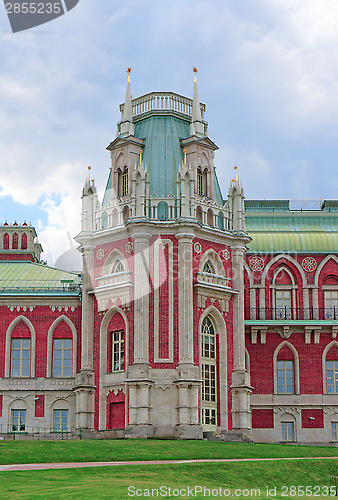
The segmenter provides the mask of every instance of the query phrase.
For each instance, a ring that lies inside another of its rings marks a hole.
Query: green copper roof
[[[135,136],[139,138],[145,139],[144,146],[143,160],[149,173],[150,187],[149,195],[155,193],[159,197],[166,197],[172,192],[176,197],[177,187],[176,183],[178,169],[183,161],[183,152],[180,143],[180,139],[189,137],[190,133],[190,122],[168,115],[160,116],[152,116],[135,123]]]
[[[0,293],[13,295],[20,294],[48,295],[52,294],[71,295],[76,296],[80,294],[81,277],[76,274],[63,271],[46,266],[29,262],[18,262],[0,261]]]
[[[254,253],[265,252],[273,253],[286,252],[300,252],[304,253],[321,252],[335,253],[338,249],[338,213],[318,211],[304,212],[278,212],[268,213],[263,209],[264,213],[251,211],[246,212],[246,230],[253,239],[248,246],[250,252]]]

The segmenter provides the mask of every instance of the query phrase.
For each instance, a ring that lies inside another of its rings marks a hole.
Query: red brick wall
[[[273,410],[271,409],[252,409],[252,428],[273,428],[274,426],[274,417]]]
[[[35,399],[35,417],[44,417],[45,409],[45,396],[40,394],[38,394],[34,397],[39,399]]]
[[[302,427],[305,428],[324,428],[324,419],[323,410],[321,409],[302,409],[301,413],[302,423]]]

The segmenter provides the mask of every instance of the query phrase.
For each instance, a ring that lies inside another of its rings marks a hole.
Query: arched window
[[[106,229],[108,226],[108,216],[107,212],[104,211],[102,214],[102,229]]]
[[[286,341],[278,346],[274,354],[274,368],[275,380],[274,385],[276,394],[299,394],[299,364],[297,352],[293,346]]]
[[[11,377],[30,377],[30,369],[31,347],[31,338],[12,338],[11,351]]]
[[[216,334],[213,322],[212,321],[209,316],[206,316],[202,322],[201,341],[201,354],[202,376],[202,424],[207,428],[214,428],[217,424],[217,381],[216,358]]]
[[[26,233],[24,233],[22,234],[21,243],[21,249],[26,250],[27,248],[27,237]]]
[[[16,233],[14,233],[12,239],[12,249],[18,249],[18,234]]]
[[[296,424],[294,416],[290,414],[284,414],[281,418],[281,441],[288,442],[295,442],[296,440]]]
[[[123,210],[123,222],[126,223],[127,223],[127,222],[129,218],[129,207],[127,206],[125,206]]]
[[[125,271],[124,267],[121,261],[117,259],[113,266],[112,270],[112,274],[114,274],[121,273]]]
[[[206,196],[207,194],[207,170],[206,168],[203,172],[202,167],[199,166],[197,170],[197,194],[200,196]]]
[[[295,283],[295,279],[291,271],[287,267],[283,266],[276,270],[273,277],[272,284],[273,299],[274,303],[273,316],[276,319],[295,319],[297,310],[296,306],[297,300],[297,286]]]
[[[158,203],[158,208],[157,213],[158,211],[158,219],[161,220],[167,220],[168,218],[168,205],[166,202],[162,201]]]
[[[212,209],[208,209],[207,216],[207,224],[212,227],[214,226],[214,215]]]
[[[3,239],[3,246],[4,250],[8,250],[9,248],[9,234],[7,233],[5,233]]]
[[[119,175],[119,194],[122,198],[123,197],[127,195],[129,191],[128,186],[128,169],[126,166],[122,173],[120,170]]]
[[[203,214],[202,209],[199,205],[196,210],[196,217],[199,223],[200,222],[202,225],[203,221]]]
[[[215,270],[213,265],[212,264],[210,260],[207,260],[204,265],[203,270],[204,274],[205,273],[215,274]]]
[[[218,215],[218,225],[219,229],[224,230],[224,216],[222,212],[219,212]]]
[[[325,361],[326,377],[326,393],[331,394],[338,394],[338,347],[336,343],[332,343],[331,348],[329,345],[329,349],[326,353]],[[325,350],[324,353],[325,356]]]

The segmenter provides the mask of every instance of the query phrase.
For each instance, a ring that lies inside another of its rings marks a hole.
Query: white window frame
[[[125,371],[125,333],[123,329],[118,331],[112,331],[111,334],[112,365],[111,369],[113,373],[121,372]],[[115,362],[115,354],[118,356]],[[115,368],[115,363],[117,363],[117,368]]]
[[[338,360],[326,360],[326,393],[329,394],[338,394]],[[329,382],[328,374],[329,370],[333,372],[332,377],[333,375],[333,384],[331,384],[333,387],[333,391],[329,391],[329,387],[328,380]],[[332,363],[333,364],[332,368],[328,367],[328,363]]]
[[[217,426],[217,352],[217,341],[215,324],[210,316],[205,316],[202,323],[201,332],[201,364],[202,386],[201,398],[202,408],[202,424],[204,430],[214,430]],[[205,378],[207,374],[209,378]],[[208,379],[208,385],[206,382]]]
[[[21,338],[12,337],[11,342],[11,377],[30,378],[31,358],[31,339],[26,337],[19,337]],[[19,366],[14,368],[13,364],[13,360],[19,360]],[[29,343],[29,347],[24,348],[23,344],[25,341]],[[18,342],[20,343],[20,347],[14,347],[14,343]],[[25,360],[28,360],[28,367],[23,366]],[[19,374],[14,374],[13,371],[19,369]],[[13,353],[19,354],[19,357],[14,358]],[[28,357],[25,356],[24,353],[28,353],[29,353]]]
[[[325,319],[338,319],[338,291],[335,287],[335,289],[324,289],[324,305]]]
[[[25,409],[12,409],[11,412],[11,427],[13,432],[26,432],[26,422],[27,410]],[[18,413],[17,420],[17,424],[14,423],[14,412]],[[15,424],[19,427],[18,429],[14,429]],[[23,424],[21,423],[21,419],[23,416]]]
[[[73,369],[73,338],[53,338],[53,357],[52,364],[53,362],[52,370],[52,374],[53,378],[66,378],[72,377]],[[55,359],[61,359],[61,367],[55,367]],[[55,347],[56,342],[59,342],[60,340],[62,344],[61,349]],[[65,347],[65,341],[71,341],[71,347],[69,348]],[[69,358],[71,362],[69,367],[65,366],[65,360]],[[65,357],[65,353],[70,352],[71,353],[70,358]],[[57,374],[55,373],[58,368],[61,368],[61,373]],[[61,353],[61,357],[55,357],[56,352]],[[68,369],[68,373],[64,372]]]
[[[277,359],[277,386],[278,394],[294,394],[295,384],[295,379],[294,360],[289,360]],[[287,381],[291,378],[287,376],[290,371],[292,372],[292,387]],[[292,391],[287,389],[291,387]],[[283,384],[280,384],[281,379]],[[281,389],[281,385],[282,385],[283,389]]]
[[[67,409],[54,409],[53,412],[53,431],[56,432],[67,432],[69,427],[68,422],[69,424],[69,410]],[[66,417],[66,425],[64,429],[63,424],[64,414]],[[59,422],[59,426],[57,427],[56,423],[57,419]]]
[[[296,440],[296,429],[295,422],[293,421],[281,421],[281,427],[282,437],[281,441],[284,442],[295,442]]]
[[[338,421],[331,421],[331,440],[334,441],[338,441]]]
[[[300,394],[299,371],[299,356],[297,351],[295,347],[288,341],[284,341],[279,344],[275,350],[273,357],[274,381],[274,394],[278,395],[278,381],[277,364],[279,351],[286,345],[291,351],[293,355],[294,369],[294,394]],[[283,396],[283,394],[280,395]]]

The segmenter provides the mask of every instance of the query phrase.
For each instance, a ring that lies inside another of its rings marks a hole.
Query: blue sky
[[[111,0],[80,0],[79,4],[67,14],[45,25],[12,35],[4,7],[0,5],[0,222],[31,221],[37,228],[50,265],[69,245],[67,232],[74,235],[79,231],[81,189],[90,164],[99,190],[103,194],[109,166],[109,155],[104,148],[114,138],[119,114],[118,105],[125,99],[126,67],[132,66],[132,90],[134,97],[152,91],[172,91],[191,97],[193,88],[192,66],[197,65],[200,98],[206,105],[210,136],[219,147],[215,162],[224,196],[236,164],[248,198],[337,198],[338,182],[337,165],[338,151],[338,5],[331,0],[237,0],[180,0],[156,0],[119,2]]]

